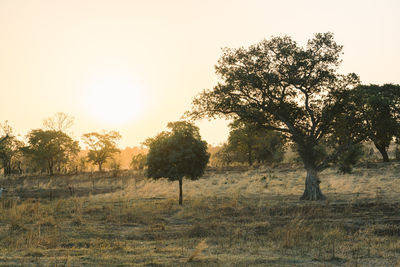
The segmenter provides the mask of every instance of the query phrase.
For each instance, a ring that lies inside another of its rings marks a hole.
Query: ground
[[[0,266],[396,266],[400,266],[400,182],[400,163],[379,164],[362,164],[349,175],[338,174],[336,169],[329,169],[321,173],[321,189],[327,197],[328,201],[306,202],[298,200],[304,188],[305,171],[299,166],[282,165],[278,167],[211,169],[198,181],[183,180],[183,207],[178,206],[178,182],[145,179],[142,174],[128,171],[50,177],[46,176],[36,176],[1,178],[0,185],[8,189],[1,200],[0,211]]]

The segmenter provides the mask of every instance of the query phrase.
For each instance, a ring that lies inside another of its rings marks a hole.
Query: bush
[[[351,173],[354,165],[361,159],[364,154],[364,149],[362,145],[360,144],[355,144],[357,145],[352,145],[343,153],[338,157],[338,162],[339,172],[344,173]]]

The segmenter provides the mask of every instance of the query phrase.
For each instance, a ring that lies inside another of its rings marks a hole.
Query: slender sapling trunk
[[[180,177],[179,180],[179,205],[183,205],[183,191],[182,187],[183,181],[183,177]]]

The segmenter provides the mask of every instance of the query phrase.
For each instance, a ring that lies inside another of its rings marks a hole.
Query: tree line
[[[136,155],[132,158],[131,167],[141,169],[147,166],[147,176],[155,178],[163,177],[179,181],[180,195],[180,205],[182,201],[182,186],[183,176],[194,180],[202,175],[210,157],[206,142],[201,139],[198,128],[191,122],[198,119],[221,117],[231,120],[229,139],[214,156],[224,164],[235,162],[246,162],[251,166],[256,162],[261,164],[282,161],[285,147],[290,146],[298,153],[306,171],[305,188],[301,200],[321,200],[326,198],[321,191],[319,173],[333,164],[337,164],[341,172],[349,172],[362,153],[362,143],[368,141],[373,143],[382,156],[383,161],[389,161],[387,150],[392,141],[400,142],[400,86],[395,84],[373,85],[362,85],[358,76],[354,73],[343,75],[338,72],[343,47],[335,42],[332,33],[318,33],[303,47],[287,36],[274,37],[262,41],[247,48],[225,48],[215,68],[221,80],[213,89],[205,90],[194,98],[191,110],[185,113],[186,121],[168,123],[169,129],[143,142],[149,149],[148,155]],[[44,121],[44,129],[33,130],[27,135],[28,145],[17,140],[8,124],[2,125],[5,138],[0,141],[0,154],[5,174],[21,169],[23,159],[30,162],[33,170],[46,169],[50,175],[66,166],[80,149],[78,142],[73,140],[67,132],[72,119],[61,112]],[[88,133],[81,137],[90,150],[86,158],[101,170],[104,163],[119,151],[115,143],[121,137],[118,132]]]
[[[5,175],[27,173],[48,173],[51,177],[55,173],[78,172],[78,165],[83,165],[87,162],[97,165],[101,172],[104,163],[115,155],[114,154],[119,152],[116,142],[121,138],[120,134],[115,131],[104,132],[100,133],[94,132],[87,133],[82,135],[82,140],[87,146],[89,150],[88,154],[86,158],[82,158],[78,161],[78,154],[81,150],[79,142],[73,139],[68,131],[73,123],[73,118],[64,113],[60,112],[43,121],[43,129],[33,129],[26,136],[27,142],[26,144],[18,139],[14,133],[12,128],[7,121],[1,125],[1,130],[5,136],[0,142],[0,154],[1,164]]]

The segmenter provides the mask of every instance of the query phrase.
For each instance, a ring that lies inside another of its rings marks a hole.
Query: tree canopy
[[[43,121],[43,125],[45,129],[50,130],[66,132],[73,126],[74,122],[74,118],[62,112],[58,112],[53,115],[53,116],[48,118]]]
[[[399,137],[400,129],[400,86],[392,84],[385,84],[382,86],[372,84],[370,85],[361,85],[352,91],[351,99],[357,113],[355,116],[359,116],[361,123],[358,128],[358,132],[363,135],[365,139],[373,142],[375,146],[381,154],[384,162],[388,162],[389,160],[387,150],[394,137]]]
[[[11,173],[16,171],[21,172],[21,149],[24,145],[24,143],[16,138],[16,137],[13,133],[13,129],[8,123],[6,120],[3,124],[0,124],[0,132],[5,136],[0,139],[0,154],[1,164],[5,175],[10,175]]]
[[[48,170],[50,175],[54,175],[54,167],[61,163],[65,163],[73,156],[77,155],[80,149],[78,141],[75,141],[65,133],[60,131],[36,129],[31,131],[27,136],[28,142],[28,146],[22,148],[23,152],[28,156],[40,167],[46,167]]]
[[[148,166],[147,173],[148,177],[157,178],[165,177],[171,180],[179,180],[179,204],[182,205],[182,182],[184,177],[195,179],[203,175],[210,156],[207,151],[207,143],[201,140],[199,130],[196,126],[184,121],[177,122],[172,122],[168,124],[169,132],[162,132],[155,137],[147,139],[145,143],[149,148],[146,165]]]
[[[279,161],[282,159],[283,153],[283,144],[284,146],[283,138],[277,132],[261,128],[254,124],[244,123],[240,121],[235,121],[229,125],[231,129],[228,138],[228,145],[227,150],[238,154],[235,158],[242,161],[247,161],[250,167],[255,160],[260,163]]]
[[[342,94],[358,85],[360,80],[356,74],[340,75],[337,70],[341,62],[340,58],[342,47],[335,42],[332,33],[319,33],[308,41],[305,47],[300,46],[288,36],[274,37],[269,40],[264,40],[247,48],[225,49],[215,68],[221,80],[212,90],[205,90],[194,99],[192,110],[187,115],[194,119],[220,116],[256,124],[267,129],[271,129],[282,133],[295,143],[307,171],[305,191],[301,199],[310,200],[316,200],[325,198],[320,189],[319,184],[318,172],[327,166],[330,156],[323,160],[319,160],[317,150],[318,144],[324,141],[333,131],[335,119],[340,113],[345,112],[345,102]]]
[[[147,155],[145,154],[140,153],[136,155],[133,155],[131,160],[130,165],[134,170],[141,170],[145,167],[147,159]]]
[[[87,133],[82,136],[83,139],[86,145],[87,144],[89,148],[89,152],[87,156],[89,161],[93,163],[98,165],[100,171],[102,171],[102,166],[106,161],[114,156],[114,154],[120,152],[120,151],[117,147],[116,141],[120,139],[121,135],[115,131],[111,131],[109,132],[99,133],[95,132]]]

